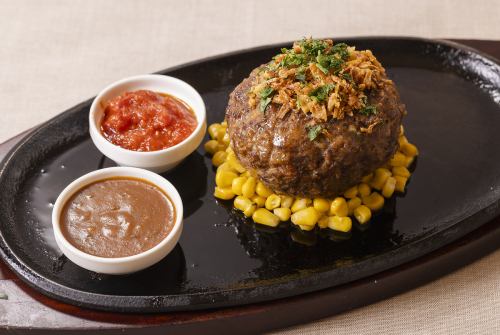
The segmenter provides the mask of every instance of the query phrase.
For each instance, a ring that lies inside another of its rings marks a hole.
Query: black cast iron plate
[[[404,122],[409,139],[418,145],[420,153],[407,193],[390,201],[381,215],[366,229],[355,228],[350,239],[301,233],[287,227],[272,231],[256,226],[213,198],[214,174],[209,158],[201,148],[174,171],[165,175],[179,190],[185,206],[185,228],[178,246],[163,261],[144,271],[129,276],[104,276],[81,269],[61,255],[54,243],[50,221],[51,207],[61,190],[74,179],[95,169],[115,165],[100,154],[89,139],[87,117],[91,101],[87,101],[63,113],[34,130],[12,150],[2,163],[0,173],[0,255],[15,272],[32,287],[54,298],[77,305],[104,310],[127,312],[158,312],[205,309],[246,304],[293,296],[351,282],[418,258],[463,236],[500,214],[500,152],[497,148],[500,141],[500,67],[493,59],[469,48],[449,42],[402,38],[360,38],[343,40],[359,49],[369,48],[379,58],[396,84],[409,113]],[[283,45],[274,45],[238,52],[192,63],[160,72],[183,79],[200,91],[206,103],[208,123],[222,121],[229,92],[255,67],[269,60]]]

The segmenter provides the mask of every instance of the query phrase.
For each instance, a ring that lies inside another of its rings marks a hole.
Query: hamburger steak
[[[290,94],[290,83],[295,84],[294,80],[284,83],[289,86],[276,86],[276,81],[269,80],[270,75],[266,74],[265,81],[274,94],[273,98],[263,102],[266,93],[261,93],[261,106],[248,101],[253,97],[250,93],[264,81],[259,77],[269,65],[263,65],[255,70],[234,89],[230,96],[226,114],[231,145],[242,165],[256,175],[268,187],[278,193],[307,197],[333,197],[341,194],[350,187],[359,183],[362,177],[382,166],[392,157],[398,148],[398,138],[402,117],[405,111],[393,82],[387,79],[384,69],[377,71],[378,77],[377,82],[367,89],[358,89],[366,78],[366,73],[357,68],[345,66],[340,70],[352,77],[342,81],[338,73],[321,79],[325,82],[332,81],[328,88],[333,92],[333,87],[343,85],[359,95],[365,109],[356,109],[360,104],[356,101],[351,110],[346,101],[353,97],[345,95],[339,98],[340,103],[345,103],[344,108],[330,106],[330,100],[320,97],[326,102],[320,106],[321,98],[310,99],[306,97],[298,105],[299,95]],[[283,112],[282,94],[296,98],[287,110]],[[307,76],[317,78],[315,72],[317,64],[306,63],[306,69],[312,70]],[[310,109],[308,113],[296,106],[305,106],[305,101],[318,109]],[[347,60],[357,58],[352,49],[348,49],[350,53],[344,64],[349,64]],[[301,49],[296,47],[297,41],[293,48],[298,54],[305,53],[303,44]],[[276,77],[282,78],[283,69],[273,71]],[[298,87],[308,85],[316,79],[305,80]],[[325,117],[324,113],[327,108],[332,111]],[[284,69],[298,69],[292,66]],[[286,53],[295,55],[293,50]]]

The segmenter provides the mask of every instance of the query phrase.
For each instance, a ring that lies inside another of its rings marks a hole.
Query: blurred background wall
[[[129,75],[152,72],[199,58],[258,45],[294,40],[304,36],[329,37],[372,35],[401,35],[440,38],[500,39],[500,0],[475,1],[431,0],[406,1],[388,0],[383,1],[273,0],[243,1],[228,0],[212,1],[177,0],[138,1],[126,0],[85,0],[75,1],[47,0],[18,1],[0,0],[0,31],[2,35],[0,51],[0,142],[55,115],[95,94],[108,83]]]

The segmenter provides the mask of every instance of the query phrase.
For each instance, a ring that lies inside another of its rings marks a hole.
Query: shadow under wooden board
[[[63,304],[27,289],[38,300],[50,306],[84,318],[130,325],[132,330],[142,327],[140,334],[155,333],[168,329],[187,332],[202,328],[205,332],[229,331],[230,327],[249,332],[259,331],[299,323],[329,315],[373,302],[406,290],[457,268],[498,247],[499,221],[486,222],[497,214],[494,208],[490,208],[480,216],[468,221],[466,226],[458,228],[455,220],[451,227],[441,227],[428,235],[423,231],[432,228],[432,222],[408,227],[409,214],[419,216],[418,212],[412,211],[417,203],[421,205],[431,200],[438,206],[447,207],[446,199],[440,199],[441,193],[432,192],[434,188],[424,189],[434,176],[443,176],[436,181],[440,188],[456,180],[446,179],[446,174],[462,177],[456,189],[459,194],[452,194],[452,202],[463,201],[473,206],[476,192],[484,191],[488,193],[495,190],[482,189],[483,185],[475,173],[486,158],[491,159],[490,170],[486,171],[488,187],[497,186],[498,176],[494,170],[500,162],[495,152],[484,151],[483,145],[499,139],[488,125],[497,121],[499,109],[495,96],[498,91],[498,81],[495,65],[472,51],[458,46],[417,39],[356,39],[347,42],[364,47],[371,48],[382,61],[400,89],[403,101],[408,105],[409,114],[405,123],[411,139],[421,147],[422,155],[417,165],[415,179],[410,186],[406,197],[398,199],[394,207],[397,214],[392,217],[389,225],[382,223],[365,232],[341,245],[326,246],[321,242],[320,251],[330,250],[352,255],[347,264],[358,263],[363,267],[356,272],[344,272],[345,277],[340,276],[332,277],[314,272],[315,278],[306,278],[302,286],[292,280],[292,294],[283,294],[283,287],[273,290],[266,286],[264,294],[256,296],[245,292],[237,297],[224,295],[222,301],[204,304],[202,300],[196,308],[205,308],[243,304],[247,306],[205,311],[149,315],[102,313]],[[222,119],[227,94],[231,87],[244,77],[250,68],[257,65],[277,51],[277,46],[235,54],[224,58],[215,58],[205,63],[189,65],[198,71],[183,73],[184,67],[175,68],[171,73],[187,80],[200,90],[208,104],[209,123]],[[276,274],[276,267],[284,266],[280,271],[302,270],[315,254],[301,246],[300,252],[283,249],[283,238],[264,238],[264,233],[254,230],[248,231],[236,220],[224,225],[209,225],[223,234],[232,233],[231,238],[245,251],[242,256],[261,261],[270,255],[267,250],[284,252],[285,258],[280,258],[273,253],[279,262],[267,268],[261,264],[251,265],[252,269],[236,269],[241,272],[257,271],[260,280],[270,275],[269,268]],[[182,267],[186,278],[198,279],[210,277],[209,269],[196,273],[202,263],[194,263],[189,243],[181,241],[181,250],[176,255],[185,260],[180,263],[171,262]],[[232,67],[231,74],[218,72],[213,81],[226,81],[226,87],[217,88],[196,80],[202,73],[206,79],[210,71],[208,64]],[[202,199],[202,204],[193,204],[192,213],[200,210],[211,192],[213,173],[206,163],[208,159],[201,150],[194,160],[205,162],[207,191],[196,200]],[[475,138],[477,146],[468,147],[450,127],[464,127],[459,123],[464,114],[470,118],[476,116],[469,125],[469,129],[461,129],[461,134],[467,138],[475,131],[484,132]],[[427,113],[438,111],[444,105],[452,107],[457,114],[452,118],[444,110],[448,128],[427,126],[425,121],[443,122],[443,117],[438,115],[430,119]],[[85,146],[85,134],[79,135],[83,131],[75,128],[74,139],[62,144],[65,153]],[[448,161],[465,157],[474,159],[470,162],[459,162],[451,167],[459,166],[463,169],[455,173],[448,167],[435,160]],[[49,161],[53,167],[70,170],[73,166],[57,156]],[[417,228],[421,229],[419,237],[428,242],[418,245],[417,250],[404,249],[420,240],[409,234]],[[498,42],[470,42],[480,47],[490,48],[490,52],[498,49]],[[20,272],[22,279],[36,287],[38,283],[24,273]],[[10,266],[19,271],[13,259],[2,249]],[[295,295],[295,297],[256,304],[255,302]],[[421,97],[431,93],[433,99],[422,105]],[[368,241],[383,248],[370,250],[364,243]],[[375,252],[374,257],[364,258],[358,252]],[[75,107],[83,110],[71,112],[78,118],[78,113],[84,113],[85,104]],[[232,214],[211,200],[212,204],[224,211],[229,219]],[[391,246],[384,245],[385,234],[390,234]],[[41,159],[34,171],[45,166],[47,160]],[[44,269],[29,269],[30,275],[35,276]],[[158,300],[158,295],[154,295],[157,307],[169,299]],[[52,332],[57,329],[57,325],[46,325],[47,331]],[[469,191],[467,195],[460,194],[459,186]],[[479,110],[486,110],[487,117],[478,116]],[[376,256],[385,255],[382,263],[377,263]],[[433,213],[435,220],[439,217],[439,207]],[[457,96],[462,92],[468,92],[462,100]],[[418,202],[416,195],[429,197]],[[405,264],[401,264],[423,255],[424,257]],[[107,332],[119,332],[115,329],[100,329]],[[459,153],[453,143],[464,149]],[[296,257],[292,265],[287,257]],[[318,292],[298,295],[314,289]],[[450,101],[446,93],[451,94],[455,101]],[[293,250],[296,245],[284,244]],[[214,286],[205,282],[205,289]],[[435,146],[442,151],[431,152]],[[446,246],[438,251],[431,252],[441,246]],[[159,327],[148,328],[152,325],[163,325]],[[457,242],[460,237],[472,232],[468,235]],[[433,143],[438,137],[441,143]],[[317,266],[319,260],[311,260]],[[123,310],[134,311],[130,309],[121,306]],[[440,229],[446,234],[439,236]],[[327,260],[338,262],[339,258]],[[364,241],[367,235],[373,238]],[[168,282],[177,279],[165,278]],[[63,177],[60,183],[67,183]],[[483,204],[489,199],[482,198]],[[147,279],[141,283],[148,285]],[[4,222],[1,230],[4,235]],[[183,195],[191,200],[189,194]],[[483,167],[480,172],[485,176]],[[62,296],[63,300],[72,300]],[[102,165],[111,164],[105,161]],[[457,107],[453,103],[462,105]],[[343,274],[338,272],[329,274]],[[5,168],[2,172],[5,177]]]

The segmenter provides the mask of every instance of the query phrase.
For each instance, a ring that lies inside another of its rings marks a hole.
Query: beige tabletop
[[[500,0],[480,1],[425,0],[413,1],[326,1],[273,1],[230,1],[96,1],[18,1],[0,0],[0,31],[2,35],[0,50],[0,143],[22,131],[38,124],[97,93],[102,87],[122,77],[152,72],[199,58],[258,45],[294,40],[304,36],[323,37],[327,36],[398,35],[443,38],[500,39]],[[278,332],[286,334],[500,334],[500,250],[464,268],[417,289],[378,303],[330,318]],[[38,326],[36,319],[10,315],[0,302],[0,325]]]

